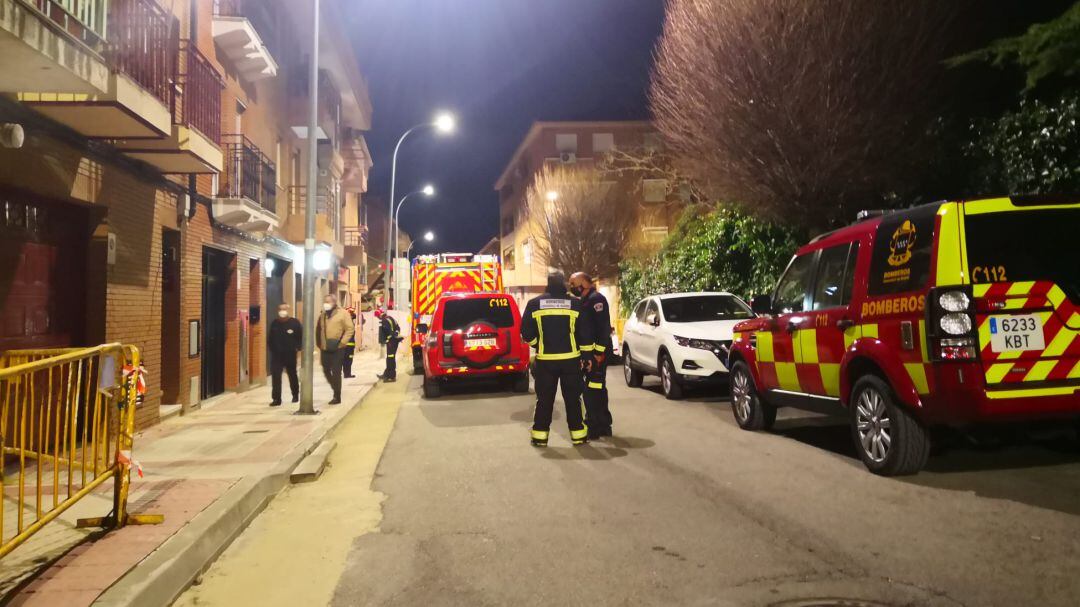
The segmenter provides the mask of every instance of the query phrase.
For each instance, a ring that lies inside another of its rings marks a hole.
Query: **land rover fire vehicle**
[[[1080,265],[1076,240],[1080,230],[1080,205],[1075,198],[1019,197],[941,202],[874,216],[819,237],[797,251],[772,293],[752,299],[751,308],[763,316],[737,324],[729,361],[733,414],[741,427],[752,431],[772,426],[779,406],[830,411],[838,404],[849,418],[852,437],[863,463],[873,472],[886,475],[915,473],[927,462],[930,445],[928,428],[937,425],[961,427],[982,423],[1055,420],[1076,425],[1080,419]]]
[[[503,289],[501,266],[497,256],[462,253],[443,253],[418,256],[412,265],[412,310],[410,339],[414,372],[419,373],[423,371],[422,349],[423,337],[417,330],[419,324],[431,325],[437,302],[443,293],[450,292],[468,293],[473,292],[500,293]]]
[[[441,395],[443,382],[470,378],[504,378],[516,392],[529,392],[530,346],[521,339],[521,315],[514,299],[506,293],[445,293],[437,302],[430,325],[421,322],[416,329],[423,335],[422,357],[424,369],[423,391],[426,398],[435,398]]]

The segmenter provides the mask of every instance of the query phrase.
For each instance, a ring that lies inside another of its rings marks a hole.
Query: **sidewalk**
[[[319,416],[295,416],[295,403],[271,409],[269,384],[241,393],[229,393],[205,402],[199,411],[163,422],[135,436],[134,459],[143,466],[144,479],[132,474],[129,512],[165,514],[164,525],[130,526],[110,533],[75,528],[76,518],[105,515],[111,508],[112,482],[78,503],[0,562],[0,589],[9,605],[78,607],[88,605],[167,605],[218,555],[282,487],[288,483],[289,472],[369,393],[383,365],[377,349],[366,349],[356,354],[353,379],[344,379],[342,405],[327,406],[331,394],[319,368],[315,369],[314,399]],[[32,580],[32,573],[47,564]]]

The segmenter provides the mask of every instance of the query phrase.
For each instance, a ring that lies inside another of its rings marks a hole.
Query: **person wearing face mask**
[[[268,346],[270,353],[270,364],[272,383],[272,401],[269,406],[281,406],[281,377],[282,371],[286,372],[289,381],[293,404],[299,401],[299,383],[297,373],[297,354],[302,348],[302,337],[303,327],[299,320],[291,316],[289,306],[281,303],[278,307],[278,317],[271,323],[268,338]]]
[[[591,344],[582,344],[580,349],[591,356],[592,364],[585,372],[584,400],[590,440],[612,435],[612,418],[609,407],[606,383],[606,368],[607,356],[612,350],[610,309],[607,299],[596,290],[594,280],[585,272],[576,272],[570,277],[571,292],[581,299],[582,306],[581,322],[586,323],[590,326],[593,339]]]
[[[354,325],[348,313],[337,305],[336,296],[328,295],[324,298],[323,313],[319,315],[316,331],[317,345],[321,352],[321,363],[325,377],[333,391],[333,397],[329,404],[334,405],[341,403],[341,373],[346,350],[346,344],[351,340],[354,333]]]

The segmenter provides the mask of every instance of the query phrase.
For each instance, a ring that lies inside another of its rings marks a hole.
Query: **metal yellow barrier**
[[[90,348],[8,351],[0,355],[0,438],[2,465],[0,491],[8,505],[14,497],[17,519],[12,536],[5,533],[5,508],[0,510],[0,559],[12,551],[44,526],[109,479],[114,478],[113,509],[108,516],[78,521],[79,526],[121,527],[127,524],[161,523],[163,516],[128,514],[127,509],[135,410],[138,388],[139,350],[133,346],[109,344]]]

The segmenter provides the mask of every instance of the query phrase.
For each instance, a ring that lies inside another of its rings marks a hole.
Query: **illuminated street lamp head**
[[[435,189],[433,185],[427,184],[421,190],[424,195],[430,197],[435,194]]]
[[[424,239],[425,241],[430,242],[434,240],[435,236],[433,232],[431,231],[427,231],[424,235]]]
[[[546,197],[548,201],[555,202],[558,198],[558,192],[551,190],[546,193]]]
[[[453,115],[444,112],[437,115],[435,118],[433,123],[436,129],[440,132],[446,134],[452,133],[455,128],[455,120]]]

